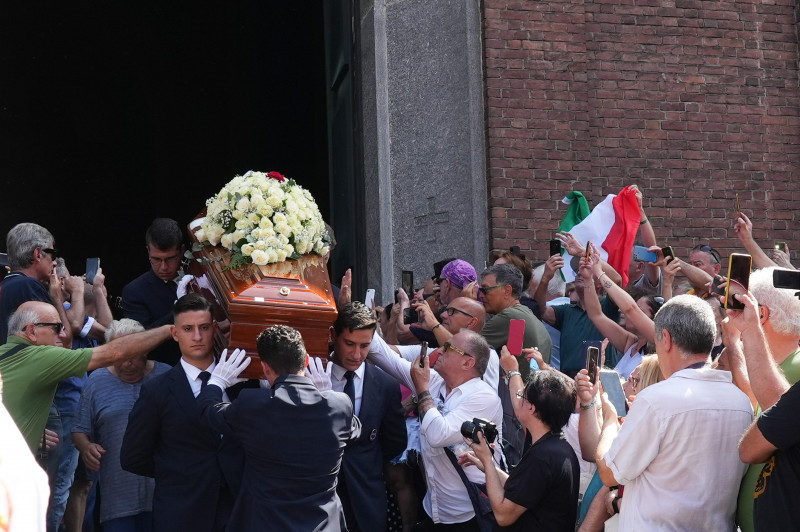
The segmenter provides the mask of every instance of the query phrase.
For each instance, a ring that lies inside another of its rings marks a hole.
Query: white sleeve
[[[496,351],[492,348],[490,348],[490,352],[488,364],[483,376],[483,381],[487,383],[497,393],[499,380],[499,357]]]
[[[413,391],[415,390],[410,374],[410,370],[411,362],[403,358],[394,351],[377,333],[373,337],[368,358],[374,364]],[[419,348],[417,348],[417,357],[419,353]]]

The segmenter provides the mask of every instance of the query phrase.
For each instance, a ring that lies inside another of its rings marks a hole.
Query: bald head
[[[8,334],[23,337],[35,345],[62,345],[64,334],[63,328],[58,327],[62,323],[56,307],[48,303],[37,301],[29,301],[20,305],[9,320]],[[56,328],[61,329],[57,333]]]
[[[453,335],[463,329],[467,329],[476,332],[480,332],[484,326],[486,313],[483,305],[479,302],[473,299],[465,297],[459,297],[452,300],[448,305],[448,309],[442,316],[443,324]]]

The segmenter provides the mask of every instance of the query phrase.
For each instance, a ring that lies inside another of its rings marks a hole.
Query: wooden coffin
[[[226,270],[230,262],[231,253],[221,246],[203,248],[192,253],[199,261],[191,261],[188,273],[195,276],[186,289],[199,293],[212,302],[214,317],[219,326],[215,339],[215,350],[243,348],[253,360],[243,375],[249,378],[264,378],[256,348],[256,337],[266,328],[278,324],[291,326],[301,332],[308,354],[327,358],[329,345],[329,328],[337,318],[337,310],[324,258],[316,254],[305,254],[298,259],[262,266],[251,264],[244,267]],[[194,223],[189,226],[190,241],[196,243],[193,227],[197,228],[200,224]]]

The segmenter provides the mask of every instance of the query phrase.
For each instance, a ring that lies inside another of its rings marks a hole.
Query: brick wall
[[[739,192],[743,210],[753,221],[755,239],[766,248],[775,240],[787,240],[796,264],[800,264],[800,230],[796,205],[800,204],[800,120],[798,116],[798,47],[793,0],[776,0],[772,2],[688,0],[484,0],[484,14],[490,227],[491,248],[507,249],[515,243],[536,260],[545,260],[548,242],[565,212],[559,201],[572,189],[583,191],[592,206],[626,185],[637,184],[644,192],[646,209],[661,245],[672,245],[682,258],[694,244],[709,242],[725,255],[741,249],[733,227],[734,197]]]

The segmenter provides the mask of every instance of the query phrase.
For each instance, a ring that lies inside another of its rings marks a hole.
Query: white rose
[[[274,214],[273,218],[273,222],[274,224],[285,223],[287,220],[285,213],[279,212]]]
[[[246,230],[250,227],[250,223],[248,219],[239,219],[235,224],[236,229],[242,230]]]
[[[282,234],[278,234],[277,237],[281,244],[285,245],[289,243],[289,239],[286,235]]]
[[[266,243],[269,248],[273,248],[277,247],[281,245],[279,239],[273,236],[274,237],[270,237],[265,240]]]
[[[220,242],[222,246],[228,249],[232,249],[234,240],[233,239],[233,235],[229,233],[222,235]]]
[[[254,247],[259,250],[266,250],[268,246],[264,240],[259,240],[254,243]]]
[[[248,211],[250,207],[250,201],[247,197],[243,197],[238,201],[236,205],[236,209],[243,212]]]
[[[278,257],[277,253],[274,249],[270,249],[266,251],[266,253],[268,258],[268,262],[271,263],[278,262]]]
[[[243,245],[241,249],[242,254],[246,256],[250,256],[255,250],[255,246],[252,244],[248,243],[248,244]]]
[[[273,208],[265,203],[263,206],[258,209],[258,214],[262,215],[262,223],[264,219],[268,220],[272,216],[274,212]],[[272,223],[270,220],[270,226]]]
[[[206,236],[210,244],[215,246],[220,243],[221,236],[223,235],[224,231],[221,227],[217,226],[213,226],[207,231]]]
[[[287,256],[285,250],[281,249],[280,248],[277,252],[277,260],[278,262],[282,262],[286,260]]]
[[[255,249],[250,256],[253,263],[257,265],[265,265],[269,263],[269,258],[268,253],[264,251],[259,249]]]
[[[205,230],[201,227],[195,232],[195,236],[199,242],[202,242],[206,240]]]
[[[260,221],[259,224],[262,228],[268,229],[272,229],[273,225],[273,224],[272,220],[268,217],[267,216],[263,216]],[[272,213],[271,207],[270,210],[270,217]]]
[[[242,239],[245,238],[246,233],[242,230],[237,230],[232,233],[233,241],[237,242]]]

